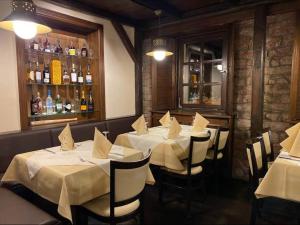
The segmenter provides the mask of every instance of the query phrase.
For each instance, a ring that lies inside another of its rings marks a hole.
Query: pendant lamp
[[[12,11],[10,15],[0,21],[0,28],[11,31],[14,31],[16,35],[23,39],[30,39],[34,38],[38,34],[43,34],[51,32],[51,28],[44,24],[37,18],[36,13],[36,7],[32,0],[12,0]]]
[[[152,47],[151,51],[147,52],[146,55],[154,57],[155,60],[160,61],[164,60],[166,56],[170,56],[173,55],[173,52],[167,50],[167,40],[161,37],[160,36],[160,16],[162,12],[161,10],[156,10],[155,13],[158,17],[158,38],[153,39],[152,42]]]

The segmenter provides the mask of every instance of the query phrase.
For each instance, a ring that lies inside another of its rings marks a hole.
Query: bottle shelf
[[[53,58],[58,58],[71,59],[88,60],[93,60],[97,58],[93,57],[88,56],[84,57],[79,55],[67,55],[62,53],[48,52],[37,50],[29,49],[25,49],[25,54],[37,56],[47,56]]]
[[[27,83],[28,86],[32,86],[36,85],[41,86],[93,86],[93,84],[86,84],[88,83],[78,84],[80,83],[75,84],[69,83],[71,84],[53,84],[37,83]]]
[[[75,115],[73,116],[80,115],[87,115],[95,113],[96,111],[88,112],[90,111],[83,112],[79,111],[81,112],[68,112],[60,113],[44,114],[30,115],[29,116],[30,119],[47,118],[59,117],[64,116]]]

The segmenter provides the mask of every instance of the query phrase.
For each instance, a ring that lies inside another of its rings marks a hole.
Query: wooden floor
[[[216,195],[213,190],[213,185],[207,184],[208,194],[206,199],[201,203],[197,203],[194,205],[198,208],[193,210],[193,219],[187,220],[184,215],[184,203],[177,201],[175,201],[165,205],[160,205],[157,198],[158,194],[156,187],[147,186],[145,196],[145,223],[148,224],[249,224],[250,208],[248,188],[247,182],[236,180],[225,181],[221,182],[219,194]],[[292,203],[274,199],[268,199],[264,202],[262,217],[257,219],[257,224],[297,224],[296,215],[296,206]],[[91,219],[90,219],[89,224],[102,224]],[[130,221],[125,224],[137,224],[137,221]],[[174,198],[175,196],[170,194],[167,198]]]

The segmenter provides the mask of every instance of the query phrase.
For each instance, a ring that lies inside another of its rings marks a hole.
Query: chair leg
[[[187,217],[188,219],[191,218],[191,181],[189,180],[187,184],[186,195],[186,207]]]
[[[203,177],[201,179],[201,190],[203,197],[203,201],[205,201],[207,196],[206,188],[205,183],[205,181]]]
[[[159,190],[159,201],[162,205],[163,203],[163,191],[164,193],[163,186],[163,174],[160,175],[159,186],[158,190],[159,188],[158,192]]]
[[[215,192],[218,196],[219,192],[219,186],[218,188],[219,184],[219,165],[218,160],[215,160],[214,165],[214,182]]]
[[[258,211],[258,200],[254,197],[252,200],[252,206],[251,210],[250,223],[252,225],[256,223],[256,219]]]

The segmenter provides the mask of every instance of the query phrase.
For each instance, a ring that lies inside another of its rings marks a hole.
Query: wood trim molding
[[[298,100],[299,96],[300,78],[299,80],[300,74],[300,9],[298,12],[297,10],[296,21],[296,31],[294,45],[292,61],[291,81],[290,96],[290,114],[291,120],[299,120],[300,118],[299,116],[297,116],[298,112],[297,107],[299,99]]]
[[[267,5],[257,7],[255,11],[254,26],[253,51],[253,56],[254,62],[252,76],[252,96],[251,119],[251,135],[256,136],[258,132],[261,132],[263,128],[263,115],[264,93],[264,71],[265,57],[266,35],[266,31],[267,9]]]
[[[141,115],[143,112],[143,100],[142,73],[142,66],[143,50],[142,52],[143,46],[143,34],[139,29],[135,29],[135,54],[137,62],[136,64],[135,62],[135,99],[136,115]]]
[[[118,34],[122,42],[128,53],[134,62],[134,63],[138,63],[137,57],[136,54],[135,49],[129,38],[127,33],[126,32],[124,28],[121,24],[116,21],[112,20],[111,22],[114,28]]]

